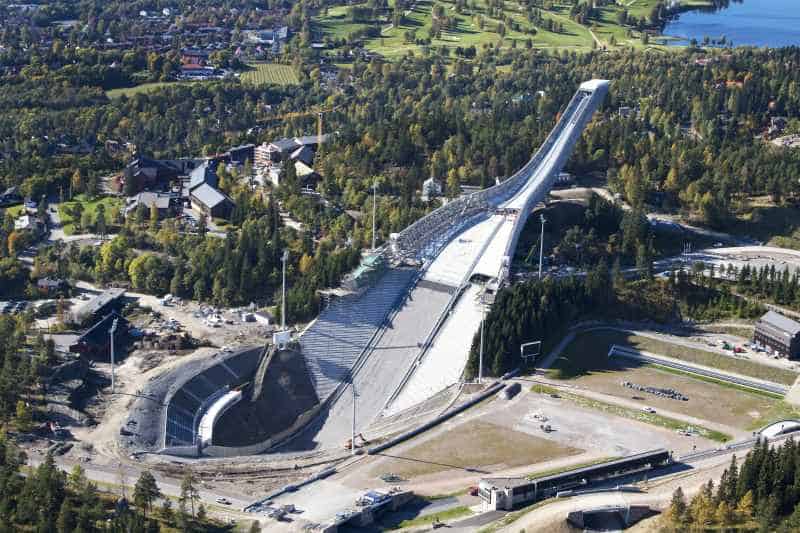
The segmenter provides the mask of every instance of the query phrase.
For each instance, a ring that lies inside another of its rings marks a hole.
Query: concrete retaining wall
[[[469,408],[499,391],[505,387],[505,384],[501,382],[496,382],[483,392],[476,397],[462,404],[415,429],[411,430],[396,437],[382,444],[369,449],[366,454],[372,455],[380,452],[418,435],[430,429]]]

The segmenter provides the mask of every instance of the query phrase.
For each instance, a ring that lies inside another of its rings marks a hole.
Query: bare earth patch
[[[382,463],[374,475],[379,475],[385,472],[392,472],[404,477],[412,477],[451,470],[494,470],[544,462],[556,458],[580,454],[582,450],[559,444],[555,442],[477,419],[461,425],[446,433],[421,443],[397,455],[393,455],[392,450],[382,456],[392,459]]]

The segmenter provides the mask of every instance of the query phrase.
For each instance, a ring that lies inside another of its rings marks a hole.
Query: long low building
[[[616,478],[637,472],[645,471],[672,463],[672,453],[665,449],[658,449],[637,454],[624,458],[534,479],[520,478],[490,478],[482,479],[479,484],[479,496],[483,501],[484,507],[493,510],[511,510],[519,506],[555,496],[562,491],[585,487],[589,484]]]
[[[786,317],[774,311],[769,311],[756,322],[753,339],[754,343],[764,347],[772,352],[784,357],[793,359],[797,357],[800,350],[800,323]]]

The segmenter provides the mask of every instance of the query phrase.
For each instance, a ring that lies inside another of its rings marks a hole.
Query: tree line
[[[772,531],[787,533],[800,530],[800,469],[800,448],[792,438],[779,446],[770,446],[768,439],[759,439],[740,465],[733,456],[730,466],[725,470],[716,486],[711,480],[688,502],[680,486],[673,494],[672,499],[660,522],[662,531],[672,532],[720,530]]]
[[[127,498],[126,479],[121,475],[123,497],[119,497],[100,491],[95,483],[91,482],[80,465],[75,465],[68,474],[59,468],[51,454],[46,455],[42,462],[23,476],[28,457],[4,435],[0,433],[0,527],[6,531],[26,530],[59,533],[95,533],[108,532],[151,533],[166,530],[175,530],[190,533],[198,533],[224,530],[222,525],[209,517],[200,499],[198,478],[189,470],[181,480],[181,491],[175,508],[171,499],[162,493],[154,476],[146,470],[141,473]],[[256,522],[249,531],[256,532],[260,530]]]
[[[522,343],[542,340],[542,353],[553,347],[564,335],[569,327],[582,320],[651,320],[662,323],[679,321],[685,318],[711,320],[727,317],[751,318],[763,313],[763,307],[732,294],[726,287],[717,288],[706,283],[699,283],[683,270],[675,271],[666,279],[647,278],[626,280],[617,266],[610,270],[604,260],[588,271],[585,279],[574,276],[558,278],[547,277],[541,281],[535,280],[515,284],[500,291],[485,318],[484,331],[484,372],[490,375],[499,376],[520,366],[519,350]],[[474,336],[466,370],[467,377],[477,375],[481,339],[479,330]]]

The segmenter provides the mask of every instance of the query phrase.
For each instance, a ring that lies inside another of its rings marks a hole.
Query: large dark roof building
[[[230,214],[234,206],[232,200],[226,195],[208,184],[202,184],[191,191],[190,198],[193,208],[213,218],[227,218]]]
[[[89,301],[84,304],[76,313],[76,322],[82,323],[93,317],[106,315],[117,308],[121,306],[121,298],[124,294],[126,290],[119,288],[111,288],[99,294]]]
[[[110,356],[110,331],[115,319],[117,321],[117,328],[114,333],[115,337],[115,348],[120,343],[127,339],[128,333],[128,321],[115,312],[111,312],[96,323],[83,333],[69,348],[70,352],[77,353],[87,357],[98,358],[105,358]]]
[[[792,358],[796,358],[800,349],[800,323],[799,323],[773,311],[769,311],[756,322],[753,340],[756,344],[765,347],[772,352],[784,357]]]

